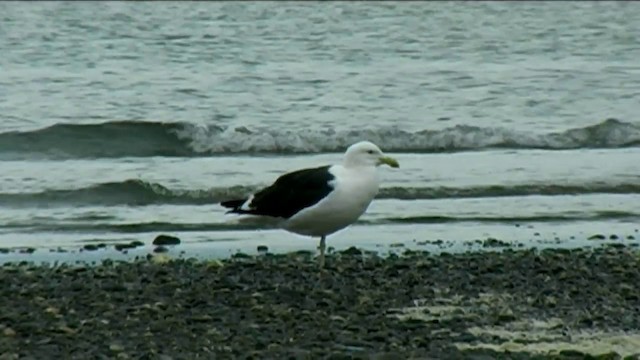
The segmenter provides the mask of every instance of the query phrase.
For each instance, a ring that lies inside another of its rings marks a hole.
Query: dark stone
[[[353,246],[352,246],[347,249],[342,251],[341,254],[348,255],[362,255],[362,251],[359,249]]]
[[[0,248],[0,253],[5,254],[9,253],[10,251],[10,249],[6,248]]]
[[[158,246],[154,248],[153,252],[156,253],[164,253],[168,252],[168,248],[164,246]]]
[[[608,352],[610,353],[605,353],[597,355],[592,356],[593,359],[596,360],[619,360],[621,357],[618,353],[614,352]]]
[[[588,240],[604,240],[607,238],[604,235],[600,234],[596,234],[589,237]]]
[[[610,243],[612,244],[607,244],[607,247],[619,249],[623,249],[626,248],[626,245],[619,243]]]
[[[87,244],[83,246],[83,249],[89,251],[94,251],[99,249],[98,245],[94,244]]]
[[[514,321],[517,319],[512,312],[503,312],[497,315],[497,319],[499,323],[504,323]]]
[[[257,251],[260,253],[264,253],[268,252],[268,247],[265,245],[261,245],[257,246]]]
[[[482,242],[482,246],[485,247],[506,247],[510,246],[510,244],[501,240],[500,240],[493,238],[488,238]]]
[[[131,248],[129,244],[115,244],[114,247],[115,250],[120,251],[122,251]]]
[[[135,248],[139,246],[143,246],[145,244],[139,241],[132,241],[132,242],[120,244],[115,244],[114,247],[116,250],[125,252],[126,250]]]
[[[152,245],[177,245],[181,243],[180,239],[176,237],[167,235],[158,235],[153,241]]]
[[[589,355],[577,350],[561,350],[559,353],[559,355],[567,357],[575,357],[581,359],[585,359],[590,358]]]
[[[31,254],[35,252],[37,250],[34,248],[29,247],[27,248],[20,249],[20,251],[18,252],[25,254]]]
[[[618,235],[613,234],[609,236],[609,239],[614,240],[615,240],[619,239]]]

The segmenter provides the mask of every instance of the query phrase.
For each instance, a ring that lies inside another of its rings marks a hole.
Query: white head
[[[399,166],[398,162],[392,158],[384,155],[378,146],[368,141],[363,141],[351,145],[346,151],[344,159],[344,164],[346,167],[367,166],[378,166],[384,164],[397,169]]]

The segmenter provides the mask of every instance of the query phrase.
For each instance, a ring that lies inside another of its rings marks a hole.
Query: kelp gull
[[[319,251],[319,264],[322,269],[324,265],[325,249],[326,245],[325,240],[327,236],[352,224],[364,213],[378,192],[379,184],[376,167],[383,164],[396,168],[400,166],[396,160],[383,154],[379,147],[367,140],[351,145],[346,151],[342,164],[331,165],[298,170],[282,175],[271,185],[243,199],[238,199],[221,202],[221,206],[232,209],[226,213],[244,214],[281,219],[280,227],[293,233],[320,238]]]

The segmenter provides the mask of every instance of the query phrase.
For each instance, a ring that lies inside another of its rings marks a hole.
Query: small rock
[[[342,250],[342,254],[349,255],[362,255],[362,251],[353,246],[352,246],[347,249],[343,251]]]
[[[554,307],[557,305],[557,301],[555,297],[553,296],[546,296],[543,301],[544,304],[548,307]]]
[[[123,346],[119,344],[111,344],[109,347],[110,350],[114,352],[121,352],[125,350]]]
[[[3,330],[3,335],[8,337],[12,337],[16,335],[16,331],[11,328],[8,327]]]
[[[62,325],[58,327],[58,331],[59,331],[66,334],[71,335],[76,333],[76,330],[73,329],[65,325]]]
[[[112,266],[114,263],[112,259],[105,259],[102,261],[102,265],[105,266]]]
[[[511,309],[506,309],[497,314],[497,320],[500,322],[510,322],[516,320],[516,318]]]
[[[403,256],[407,256],[408,257],[412,256],[416,254],[418,254],[420,253],[411,249],[405,249],[404,253],[403,251]]]
[[[83,246],[83,250],[84,249],[88,251],[94,251],[98,249],[99,248],[98,245],[94,244],[87,244]]]
[[[30,254],[34,253],[36,249],[34,248],[25,248],[20,250],[20,253],[26,254]]]
[[[152,245],[177,245],[181,243],[180,239],[176,237],[167,235],[160,235],[155,238]]]
[[[205,323],[209,323],[214,319],[209,315],[206,314],[202,315],[194,316],[188,319],[192,321],[193,322],[200,322]]]
[[[167,248],[164,246],[158,246],[152,251],[155,253],[163,253],[168,252],[168,248]]]
[[[604,235],[600,234],[596,234],[589,237],[588,240],[604,240],[607,238]]]
[[[141,241],[136,240],[126,244],[116,244],[112,247],[115,249],[119,251],[124,251],[130,249],[134,249],[138,247],[139,246],[144,246],[144,243]]]
[[[114,247],[114,249],[118,251],[122,251],[130,248],[129,245],[130,244],[115,244]]]
[[[634,236],[630,235],[626,237],[628,238],[626,239],[630,240],[634,240],[635,239]]]
[[[488,238],[482,242],[482,246],[485,247],[508,247],[509,245],[509,243],[503,241],[495,238]]]
[[[6,248],[0,248],[0,253],[5,254],[9,253],[10,251],[10,249]]]
[[[265,245],[261,245],[257,246],[257,251],[260,253],[267,253],[268,251],[268,247]]]
[[[586,354],[582,352],[577,350],[565,349],[566,350],[561,350],[559,353],[559,355],[564,356],[576,357],[583,358],[587,358],[587,356]]]
[[[619,237],[617,235],[613,234],[609,236],[609,239],[613,240],[617,240]]]
[[[60,311],[59,309],[55,307],[49,306],[43,311],[46,313],[56,315],[60,313]]]
[[[615,360],[620,359],[620,355],[618,353],[614,352],[608,352],[610,353],[605,353],[593,356],[593,359],[596,360]],[[625,359],[628,359],[626,356]]]
[[[144,243],[136,240],[125,244],[115,244],[114,247],[115,250],[122,251],[130,249],[133,249],[140,246],[144,246]]]

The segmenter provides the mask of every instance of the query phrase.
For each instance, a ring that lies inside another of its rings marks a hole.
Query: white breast
[[[314,236],[325,236],[342,229],[355,222],[366,210],[378,191],[379,183],[376,167],[345,168],[339,164],[329,168],[336,178],[333,184],[335,188],[333,192],[315,205],[301,211],[286,221],[283,226],[286,230],[303,235]]]

